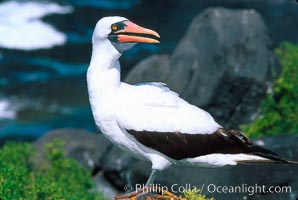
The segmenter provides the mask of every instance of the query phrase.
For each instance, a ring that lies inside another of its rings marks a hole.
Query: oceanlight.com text
[[[256,184],[252,185],[243,184],[234,186],[224,186],[213,184],[209,184],[207,187],[208,194],[209,193],[241,193],[250,195],[258,194],[271,193],[280,194],[285,193],[283,194],[290,193],[291,193],[291,186],[272,186],[260,185]]]
[[[134,187],[137,192],[138,190],[144,189],[144,192],[153,193],[163,193],[167,191],[174,193],[174,194],[183,193],[190,190],[195,190],[205,194],[209,193],[211,194],[215,193],[226,194],[235,194],[239,193],[243,194],[247,194],[251,196],[255,194],[268,194],[272,193],[277,194],[287,194],[292,192],[292,190],[291,186],[272,186],[255,184],[253,185],[244,184],[229,186],[225,185],[209,184],[203,184],[200,186],[194,186],[190,184],[181,185],[177,184],[174,184],[170,186],[163,186],[160,184],[153,184],[146,188],[144,184],[136,184],[135,187],[131,186],[132,185],[125,185],[124,190],[128,192],[132,192]]]

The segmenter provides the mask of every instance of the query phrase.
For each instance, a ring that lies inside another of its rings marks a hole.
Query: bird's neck
[[[111,69],[115,67],[115,64],[118,60],[121,55],[109,41],[108,39],[105,40],[101,42],[93,42],[92,50],[92,54],[90,64],[89,68],[90,67],[95,68],[101,71],[105,71]]]
[[[94,44],[93,42],[93,48],[91,60],[90,65],[88,69],[87,76],[88,91],[89,95],[90,103],[94,104],[102,102],[109,96],[113,96],[113,93],[119,88],[121,83],[120,80],[120,65],[118,60],[121,55],[112,45],[109,41],[103,41],[105,42]]]
[[[108,40],[106,40],[100,43],[93,43],[93,47],[90,65],[88,69],[87,75],[88,89],[99,91],[100,89],[103,93],[105,90],[110,91],[120,86],[120,65],[118,60],[121,55],[113,46]]]

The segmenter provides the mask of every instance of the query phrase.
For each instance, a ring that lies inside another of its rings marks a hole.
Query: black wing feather
[[[262,157],[267,158],[276,162],[287,162],[289,161],[280,158],[273,152],[267,149],[254,145],[248,137],[243,133],[239,131],[235,130],[229,130],[221,128],[211,134],[191,134],[176,132],[175,133],[169,132],[160,132],[144,131],[126,130],[129,134],[133,136],[139,142],[147,147],[151,148],[158,151],[163,154],[173,159],[178,160],[189,158],[193,158],[206,155],[215,153],[232,154],[238,154],[240,153],[257,155]]]

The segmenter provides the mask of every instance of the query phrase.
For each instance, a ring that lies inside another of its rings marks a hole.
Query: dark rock
[[[95,191],[102,193],[106,198],[106,199],[110,199],[111,197],[115,197],[119,192],[110,182],[105,179],[103,175],[100,175],[93,178],[93,179],[96,185]]]
[[[125,81],[133,84],[141,82],[154,81],[159,81],[167,83],[171,89],[177,92],[184,98],[195,105],[200,106],[211,112],[217,120],[225,126],[236,128],[240,124],[250,122],[255,115],[260,101],[264,96],[266,92],[267,86],[279,72],[279,67],[276,61],[274,54],[270,48],[271,43],[262,17],[255,10],[232,10],[221,8],[215,8],[213,9],[208,9],[195,18],[192,22],[186,34],[182,39],[170,57],[170,62],[167,56],[160,56],[150,57],[136,66],[128,75]]]
[[[139,161],[128,152],[123,150],[114,145],[112,145],[110,149],[101,157],[101,166],[104,173],[105,178],[111,182],[114,186],[121,190],[124,186],[127,183],[131,183],[131,166],[137,162]]]
[[[127,78],[125,79],[131,83],[138,83],[143,81],[141,80],[144,80],[148,82],[156,82],[167,79],[165,78],[167,77],[163,77],[170,69],[170,59],[168,55],[153,55],[140,62],[137,66],[132,69],[126,77]],[[159,78],[161,79],[159,81],[158,77]]]

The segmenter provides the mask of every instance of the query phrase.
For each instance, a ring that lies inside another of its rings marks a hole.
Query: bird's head
[[[121,17],[113,16],[115,17],[105,17],[99,20],[95,28],[92,39],[92,43],[99,43],[107,40],[121,53],[129,49],[138,43],[159,43],[159,39],[160,37],[158,33],[154,31],[137,25],[125,18]]]

